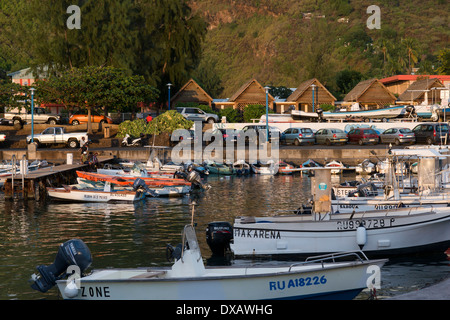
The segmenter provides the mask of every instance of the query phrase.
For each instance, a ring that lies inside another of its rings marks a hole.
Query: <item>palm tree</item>
[[[403,47],[406,51],[406,53],[408,57],[408,71],[410,75],[415,62],[416,64],[418,60],[417,44],[417,40],[414,38],[406,37],[408,38],[403,38],[401,39],[401,43]]]

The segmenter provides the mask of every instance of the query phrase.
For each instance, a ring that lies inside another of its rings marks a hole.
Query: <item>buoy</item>
[[[77,296],[79,291],[79,289],[76,284],[75,281],[76,280],[71,280],[66,286],[64,290],[64,294],[69,298],[73,298]]]
[[[361,226],[357,228],[356,233],[356,241],[361,250],[366,243],[367,239],[367,235],[366,228]]]

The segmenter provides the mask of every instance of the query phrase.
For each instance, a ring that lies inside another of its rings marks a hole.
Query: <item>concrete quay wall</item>
[[[336,160],[342,161],[344,164],[353,166],[359,164],[365,159],[371,159],[376,162],[378,158],[383,159],[386,155],[386,147],[371,148],[367,146],[361,148],[340,146],[341,147],[330,147],[325,148],[317,147],[294,147],[290,148],[282,147],[279,150],[279,159],[299,165],[309,159],[312,159],[320,163]],[[69,154],[72,154],[74,164],[79,162],[81,152],[77,149],[38,149],[34,152],[30,152],[26,149],[5,149],[0,151],[0,159],[5,160],[11,160],[13,155],[19,160],[24,156],[30,161],[37,159],[52,162],[66,163]],[[117,157],[122,159],[146,161],[149,157],[150,153],[148,148],[103,148],[95,149],[93,148],[89,151],[98,152],[99,156]],[[158,157],[163,161],[167,161],[171,160],[171,148],[158,150]],[[191,153],[191,159],[194,159],[194,150]],[[248,149],[246,152],[246,159],[248,162]],[[200,154],[195,158],[201,158]],[[226,156],[224,153],[224,160]]]

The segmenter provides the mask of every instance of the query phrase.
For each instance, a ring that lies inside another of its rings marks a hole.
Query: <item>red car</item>
[[[357,129],[352,129],[348,134],[348,141],[349,143],[353,142],[357,142],[360,145],[364,145],[362,144],[369,143],[378,144],[379,142],[379,136],[376,131],[370,128],[355,128]]]

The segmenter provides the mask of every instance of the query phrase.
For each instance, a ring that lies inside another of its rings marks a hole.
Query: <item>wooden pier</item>
[[[47,199],[47,187],[56,187],[65,184],[67,185],[76,183],[76,171],[81,170],[83,171],[89,168],[89,164],[62,164],[60,165],[46,167],[31,171],[24,175],[19,173],[13,175],[6,180],[3,188],[6,199],[12,200],[17,198],[26,199],[33,199],[38,201]],[[108,157],[99,159],[99,163],[111,161],[112,157]]]

